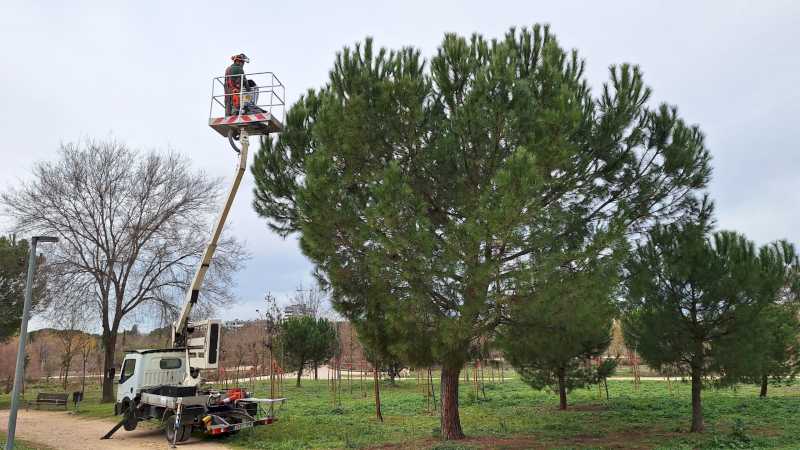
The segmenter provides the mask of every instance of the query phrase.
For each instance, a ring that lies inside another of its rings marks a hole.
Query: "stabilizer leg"
[[[117,424],[107,433],[102,437],[100,438],[101,440],[110,439],[115,432],[120,428],[123,426],[127,419],[126,417],[122,417],[124,418]]]

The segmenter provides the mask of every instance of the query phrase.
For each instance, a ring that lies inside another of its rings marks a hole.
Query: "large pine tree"
[[[299,233],[302,251],[316,264],[319,277],[332,288],[335,308],[357,324],[370,321],[371,301],[385,302],[379,321],[368,326],[386,328],[409,364],[418,365],[415,357],[441,364],[441,428],[444,439],[463,438],[458,411],[458,379],[472,345],[495,330],[509,301],[534,296],[540,275],[585,256],[601,254],[618,236],[638,229],[653,217],[673,218],[695,201],[691,192],[706,185],[711,170],[700,129],[685,125],[672,106],[648,107],[649,91],[638,68],[626,65],[610,69],[610,81],[594,97],[584,78],[584,64],[575,51],[565,53],[547,27],[509,31],[503,38],[489,41],[477,34],[469,38],[448,34],[428,65],[415,49],[377,50],[369,39],[338,54],[326,86],[310,91],[289,109],[285,130],[276,141],[265,140],[252,168],[256,181],[254,208],[281,234]],[[570,252],[565,253],[560,243],[570,241]]]

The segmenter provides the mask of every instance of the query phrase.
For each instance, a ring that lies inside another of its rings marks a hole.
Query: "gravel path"
[[[120,428],[110,440],[99,440],[115,423],[105,419],[80,418],[63,411],[55,411],[21,410],[18,415],[16,431],[16,437],[33,443],[45,445],[54,449],[75,450],[116,449],[122,450],[133,449],[168,449],[169,446],[162,430],[151,427],[141,427],[134,431],[128,432]],[[229,448],[217,442],[193,438],[177,446],[188,449],[221,450]],[[8,410],[1,410],[0,415],[0,432],[5,434],[8,421]]]

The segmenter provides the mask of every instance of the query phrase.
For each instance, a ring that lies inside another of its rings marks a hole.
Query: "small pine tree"
[[[618,269],[619,257],[613,255],[579,267],[574,264],[559,266],[556,274],[538,288],[533,297],[512,303],[507,326],[501,328],[499,340],[507,358],[520,375],[522,380],[535,389],[550,388],[559,395],[559,409],[567,409],[567,394],[574,389],[601,382],[595,370],[589,363],[591,359],[600,356],[610,345],[613,320],[617,312],[612,296],[618,282]]]
[[[309,316],[290,317],[282,323],[281,334],[285,350],[286,364],[289,370],[297,371],[297,377],[296,386],[300,388],[303,369],[310,363],[317,361],[325,361],[332,356],[335,348],[336,336],[334,325],[326,319],[322,318],[316,319]]]
[[[709,235],[710,208],[704,208],[696,222],[655,227],[628,261],[626,308],[623,325],[626,342],[635,347],[647,364],[658,370],[668,365],[692,377],[692,432],[701,432],[704,428],[701,394],[704,377],[713,372],[724,372],[726,365],[744,371],[753,361],[749,353],[720,352],[726,340],[739,340],[757,329],[759,314],[773,301],[781,283],[780,277],[774,276],[776,260],[772,246],[757,251],[753,243],[735,232],[717,232]]]
[[[783,280],[783,285],[777,292],[777,296],[764,299],[771,302],[757,317],[754,326],[745,328],[742,332],[727,336],[721,342],[717,351],[717,358],[724,361],[721,365],[722,376],[720,381],[723,385],[744,382],[760,385],[760,397],[766,397],[770,380],[774,383],[789,383],[793,381],[800,367],[798,333],[800,328],[800,262],[794,246],[787,241],[779,241],[770,245],[773,251],[769,253],[778,260],[770,266],[776,270],[773,276]],[[743,365],[738,364],[743,354],[748,356]]]

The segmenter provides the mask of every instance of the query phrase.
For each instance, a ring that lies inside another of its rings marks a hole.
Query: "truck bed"
[[[142,392],[141,395],[141,402],[150,405],[163,407],[175,410],[179,401],[185,406],[205,406],[208,401],[208,395],[198,395],[179,397]]]

